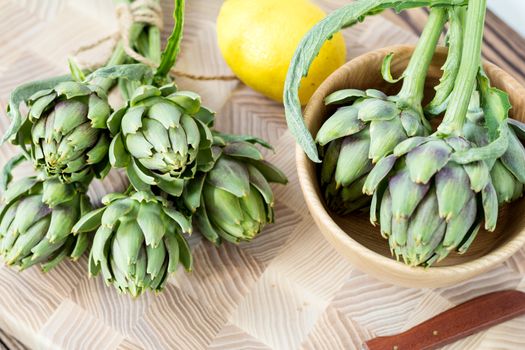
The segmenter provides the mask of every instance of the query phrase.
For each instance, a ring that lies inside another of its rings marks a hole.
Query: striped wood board
[[[455,287],[435,290],[406,289],[380,282],[358,271],[335,252],[322,237],[307,212],[298,183],[294,165],[294,141],[286,128],[281,105],[270,101],[238,82],[200,82],[178,79],[180,87],[200,92],[206,105],[218,111],[218,128],[225,131],[254,134],[270,141],[276,148],[276,154],[268,153],[268,158],[284,169],[291,181],[287,187],[276,186],[278,221],[253,242],[239,246],[225,245],[217,250],[196,235],[190,239],[195,259],[195,271],[190,275],[180,272],[171,279],[165,292],[159,296],[149,294],[135,300],[117,294],[114,289],[106,287],[99,278],[89,279],[86,273],[86,258],[75,264],[67,262],[45,276],[36,268],[20,273],[6,267],[0,267],[0,337],[0,348],[22,349],[23,345],[4,336],[5,331],[30,348],[53,349],[314,349],[357,349],[364,340],[376,336],[400,332],[458,303],[487,292],[503,289],[525,289],[525,249],[489,273]],[[64,73],[66,69],[66,57],[77,47],[114,32],[116,28],[110,0],[0,0],[0,103],[4,111],[9,91],[22,82]],[[209,75],[230,74],[216,46],[214,20],[223,1],[217,0],[188,0],[183,53],[176,68],[192,73]],[[414,33],[380,17],[375,17],[344,32],[350,58],[379,47],[416,41]],[[452,345],[447,349],[525,349],[525,317],[520,317]],[[121,190],[125,184],[122,176],[114,171],[105,182],[93,184],[90,194],[95,201],[108,192]],[[345,4],[347,0],[317,0],[325,9],[330,10]],[[16,151],[10,145],[0,148],[0,161],[4,162]],[[172,1],[164,1],[166,28],[171,24]],[[0,120],[0,131],[4,132],[9,124],[3,115]],[[524,53],[510,45],[506,48],[516,55]],[[27,166],[19,174],[31,172]]]

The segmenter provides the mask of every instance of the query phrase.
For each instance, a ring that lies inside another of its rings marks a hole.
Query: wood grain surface
[[[113,288],[107,288],[99,278],[87,278],[85,258],[76,264],[67,262],[45,275],[35,268],[19,273],[4,266],[0,268],[0,348],[21,349],[19,342],[29,348],[54,349],[358,349],[365,339],[401,332],[459,303],[488,292],[504,289],[525,290],[525,249],[495,269],[470,281],[445,289],[407,289],[381,282],[359,271],[337,253],[323,238],[308,213],[298,184],[294,158],[294,142],[286,127],[282,106],[265,98],[238,82],[197,82],[181,78],[176,81],[183,88],[200,92],[205,104],[218,112],[217,128],[225,131],[249,133],[268,139],[276,148],[275,154],[268,152],[268,159],[282,168],[291,180],[289,186],[275,186],[277,222],[251,243],[214,248],[195,235],[190,240],[195,259],[195,268],[192,274],[177,273],[170,281],[165,292],[159,295],[148,294],[136,300],[117,294]],[[77,48],[116,31],[111,0],[0,0],[0,106],[5,111],[8,94],[16,86],[26,81],[65,73],[67,56]],[[209,75],[230,74],[216,46],[215,20],[222,0],[188,0],[186,25],[182,54],[176,68],[192,73]],[[350,59],[370,50],[389,45],[414,42],[416,38],[413,31],[380,17],[374,17],[344,32]],[[489,15],[487,40],[493,49],[485,55],[518,77],[524,77],[523,42]],[[446,349],[525,349],[525,318],[521,317],[451,345]],[[123,177],[115,171],[103,183],[96,182],[89,193],[95,202],[106,192],[121,190],[125,185]],[[345,4],[348,0],[315,0],[328,11]],[[172,1],[164,0],[166,29],[171,26]],[[5,145],[0,150],[0,159],[2,163],[16,151],[13,147]],[[424,14],[415,13],[405,23],[424,23]],[[9,123],[3,114],[0,118],[0,131],[4,132]],[[25,167],[18,174],[29,173],[31,168]]]

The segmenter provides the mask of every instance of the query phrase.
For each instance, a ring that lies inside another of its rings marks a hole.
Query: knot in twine
[[[122,41],[124,50],[127,55],[138,62],[146,65],[154,69],[158,68],[158,64],[137,52],[132,47],[129,35],[131,27],[135,23],[144,23],[162,29],[163,25],[162,17],[163,13],[160,4],[154,0],[137,0],[129,4],[121,4],[116,7],[116,14],[118,22],[118,32],[102,38],[91,44],[80,47],[72,53],[76,56],[97,47],[106,42],[112,41],[111,51],[113,51],[121,39]],[[173,76],[183,77],[195,80],[208,81],[218,80],[223,81],[228,81],[237,80],[236,76],[226,76],[222,75],[212,76],[197,75],[184,72],[171,68],[169,73]],[[88,64],[84,62],[80,64],[88,69],[92,70],[102,67],[105,63]]]

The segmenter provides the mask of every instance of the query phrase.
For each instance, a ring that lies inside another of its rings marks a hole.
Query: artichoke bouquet
[[[0,213],[0,254],[7,263],[24,269],[39,263],[46,272],[68,256],[75,261],[89,248],[88,270],[91,276],[101,274],[105,282],[120,291],[136,297],[148,290],[159,292],[180,265],[190,272],[193,264],[191,252],[186,237],[193,232],[192,222],[204,236],[218,245],[223,239],[235,243],[253,238],[269,223],[274,221],[274,196],[268,182],[286,183],[286,177],[275,167],[263,159],[255,144],[271,148],[267,143],[254,137],[223,134],[213,130],[214,113],[201,105],[201,97],[193,92],[179,90],[169,75],[180,49],[184,20],[184,0],[176,0],[174,14],[175,26],[165,48],[161,52],[159,21],[136,22],[131,24],[106,65],[90,73],[83,71],[70,61],[71,75],[21,85],[12,93],[8,109],[12,122],[4,138],[19,146],[23,153],[7,163],[0,181],[6,188]],[[124,168],[130,184],[126,192],[106,194],[99,209],[93,209],[86,192],[94,177],[103,178],[111,168]],[[25,159],[32,161],[38,175],[12,183],[11,169]],[[108,101],[107,94],[116,82],[124,101],[123,106],[114,110]],[[151,6],[158,12],[158,4],[120,0],[116,4],[127,4],[141,13],[148,10],[142,6]],[[23,114],[20,107],[23,101],[29,111]]]
[[[265,224],[273,222],[273,194],[267,181],[285,182],[285,177],[278,169],[263,161],[260,153],[250,142],[270,146],[263,141],[250,137],[221,134],[213,130],[214,113],[201,105],[201,97],[192,91],[180,91],[168,75],[179,53],[182,33],[184,1],[177,0],[174,14],[176,24],[157,67],[141,64],[129,64],[105,67],[92,73],[87,79],[117,78],[128,83],[119,85],[123,96],[129,96],[124,105],[109,116],[106,123],[111,136],[108,154],[110,165],[115,168],[124,168],[130,183],[129,191],[109,195],[103,199],[103,207],[86,214],[72,230],[76,233],[95,231],[89,262],[91,275],[102,274],[107,284],[114,285],[119,291],[137,296],[148,290],[158,291],[162,290],[170,274],[176,271],[179,260],[189,272],[192,267],[191,251],[184,235],[192,232],[192,221],[204,236],[217,244],[223,239],[234,243],[252,238],[261,231]],[[240,160],[253,162],[254,166],[242,164]],[[240,168],[243,173],[237,174],[230,170]],[[219,176],[222,182],[215,181]]]
[[[316,142],[320,147],[323,160],[321,167],[321,183],[328,208],[340,214],[347,214],[355,210],[369,207],[370,197],[363,194],[362,188],[367,176],[374,164],[391,153],[396,145],[409,137],[427,135],[431,130],[431,126],[424,117],[422,105],[424,86],[428,68],[446,19],[446,11],[442,8],[433,8],[430,14],[428,22],[407,68],[399,80],[403,78],[403,87],[396,96],[388,96],[380,91],[372,89],[364,91],[353,89],[346,89],[334,92],[325,98],[326,105],[338,107],[334,114],[327,119],[317,133]],[[389,69],[389,63],[392,57],[386,56],[382,73],[387,80],[393,82]]]
[[[89,185],[94,177],[103,178],[110,169],[108,150],[112,138],[106,124],[112,110],[107,98],[107,93],[115,83],[115,78],[110,76],[87,79],[84,72],[71,59],[69,69],[72,74],[24,84],[12,91],[7,110],[12,123],[2,139],[19,146],[22,154],[13,158],[3,169],[2,183],[4,191],[0,230],[2,245],[1,253],[6,263],[24,269],[39,263],[46,272],[67,257],[77,260],[90,245],[90,233],[72,234],[71,229],[79,218],[91,210],[91,203],[86,194]],[[38,175],[10,184],[12,168],[24,160],[31,160]],[[113,66],[129,60],[124,51],[122,40],[116,47],[106,65]],[[139,37],[144,37],[144,26],[133,22],[134,31],[129,35],[130,44],[134,45]],[[27,107],[27,113],[22,113],[20,106],[23,102]]]

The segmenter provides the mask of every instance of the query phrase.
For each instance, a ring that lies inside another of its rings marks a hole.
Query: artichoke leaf
[[[324,122],[317,134],[316,138],[316,142],[323,146],[330,142],[345,136],[357,133],[358,132],[365,128],[366,124],[357,118],[358,114],[358,109],[352,105],[340,108]]]
[[[142,231],[145,238],[146,245],[156,248],[159,244],[164,236],[166,232],[166,227],[168,224],[161,219],[161,206],[156,203],[141,203],[138,210],[137,217],[137,221],[138,225]]]
[[[126,149],[122,137],[122,133],[117,133],[112,140],[109,147],[109,160],[112,166],[117,168],[128,167],[130,162],[130,157]]]
[[[238,197],[242,197],[248,194],[250,190],[249,177],[248,171],[244,165],[232,159],[221,157],[216,163],[214,169],[208,173],[206,181],[218,188],[226,191]]]
[[[163,207],[162,209],[166,215],[177,223],[180,227],[182,231],[182,232],[186,233],[191,234],[192,230],[191,220],[189,219],[181,213],[170,207]]]
[[[76,234],[81,233],[91,232],[97,229],[101,224],[101,219],[106,207],[102,207],[92,211],[82,216],[72,228],[72,233]]]
[[[339,90],[334,92],[327,96],[324,100],[325,105],[330,105],[334,104],[336,105],[347,104],[351,103],[357,99],[360,98],[366,97],[366,93],[364,91],[356,89],[345,89]]]
[[[257,147],[250,143],[246,142],[234,142],[226,145],[223,150],[224,154],[234,157],[247,158],[255,160],[262,160],[263,156]]]

